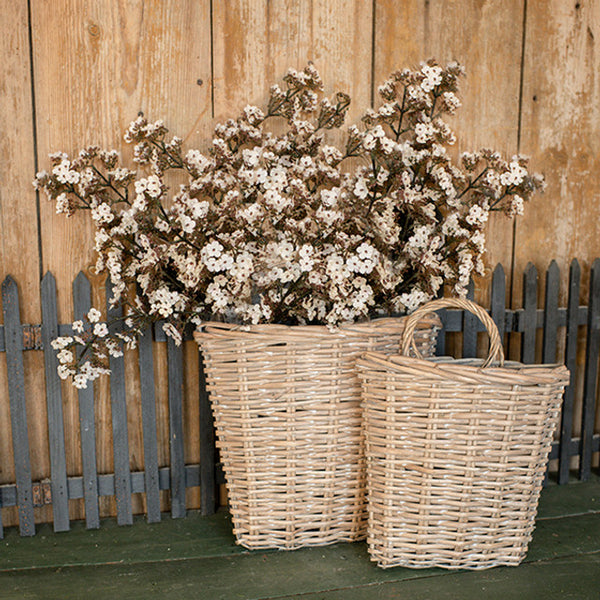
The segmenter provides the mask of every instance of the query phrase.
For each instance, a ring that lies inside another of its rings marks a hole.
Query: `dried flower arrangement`
[[[130,124],[124,139],[133,145],[133,169],[122,165],[118,152],[89,147],[73,159],[62,153],[51,155],[52,170],[38,173],[34,184],[56,203],[57,212],[71,215],[80,208],[89,210],[96,229],[97,272],[109,274],[114,288],[113,302],[124,304],[126,327],[111,334],[95,308],[87,316],[89,323],[74,322],[72,335],[55,340],[61,378],[72,377],[79,388],[107,371],[107,355],[120,355],[122,341],[134,345],[137,333],[150,321],[166,320],[165,332],[179,342],[185,324],[218,319],[242,323],[326,324],[330,327],[380,314],[409,312],[450,286],[453,294],[463,297],[472,272],[483,273],[484,230],[490,211],[503,210],[509,217],[522,212],[524,202],[544,184],[540,175],[529,175],[526,158],[517,155],[508,162],[492,150],[464,154],[456,166],[446,151],[456,138],[442,116],[453,113],[460,104],[456,92],[463,69],[456,62],[443,67],[431,60],[416,70],[397,71],[379,88],[382,105],[366,111],[361,125],[347,128],[343,149],[328,143],[328,131],[342,129],[351,98],[343,93],[323,99],[321,78],[312,63],[300,72],[291,69],[284,78],[285,87],[272,86],[266,111],[248,105],[237,119],[217,125],[209,151],[182,150],[182,139],[169,136],[162,121],[151,123],[141,116]],[[171,191],[166,183],[170,172],[184,173],[188,182]],[[285,132],[276,134],[267,126],[274,121],[285,122]]]

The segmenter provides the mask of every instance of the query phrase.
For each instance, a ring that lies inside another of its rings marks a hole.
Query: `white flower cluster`
[[[57,351],[57,356],[59,363],[57,370],[59,377],[63,379],[73,378],[73,385],[79,389],[87,388],[88,382],[93,381],[103,374],[109,374],[109,369],[99,363],[94,355],[86,351],[89,347],[97,352],[105,349],[113,356],[117,356],[120,350],[109,338],[109,330],[106,323],[100,322],[101,314],[97,309],[93,308],[85,315],[88,323],[87,329],[82,320],[78,320],[73,323],[73,336],[66,336],[58,337],[51,342],[52,348]],[[77,360],[75,350],[77,346],[84,348]]]
[[[122,342],[133,343],[137,332],[149,321],[165,320],[164,331],[180,344],[184,325],[214,318],[244,323],[321,323],[331,327],[383,313],[411,311],[443,291],[444,286],[463,296],[473,272],[482,272],[485,233],[490,211],[501,210],[512,216],[522,212],[524,203],[543,182],[527,172],[527,160],[517,155],[507,162],[491,150],[463,154],[460,165],[454,165],[446,148],[456,140],[443,115],[453,113],[460,104],[456,91],[462,68],[453,62],[444,68],[431,61],[418,69],[396,72],[380,87],[381,107],[365,111],[363,127],[349,126],[344,147],[337,148],[328,138],[330,130],[341,129],[350,100],[344,93],[321,99],[322,80],[313,65],[286,74],[284,87],[272,86],[266,110],[246,105],[239,117],[217,125],[209,151],[191,149],[183,153],[181,138],[168,138],[165,123],[140,117],[130,124],[124,138],[134,146],[135,171],[120,165],[120,155],[90,146],[72,161],[66,154],[53,154],[51,172],[39,172],[34,184],[56,202],[57,211],[69,215],[78,209],[89,209],[96,231],[97,271],[108,273],[114,288],[113,303],[125,302],[128,333],[116,333],[91,310],[85,323],[75,322],[73,336],[55,340],[62,377],[72,376],[79,388],[106,372],[108,357],[120,354]],[[266,127],[272,118],[288,123],[286,129]]]

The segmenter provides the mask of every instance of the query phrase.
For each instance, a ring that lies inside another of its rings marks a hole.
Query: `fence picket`
[[[48,271],[42,279],[41,288],[42,328],[42,343],[44,350],[45,376],[51,472],[51,482],[53,521],[54,532],[70,530],[65,443],[61,383],[57,373],[58,360],[55,352],[51,346],[51,341],[58,336],[58,328],[56,286],[56,281],[53,275]]]
[[[98,482],[96,458],[95,414],[94,403],[94,386],[89,384],[87,388],[78,390],[79,412],[84,490],[84,498],[86,525],[88,529],[100,528],[98,495]],[[82,320],[91,308],[91,287],[89,281],[83,272],[79,272],[73,285],[74,320]]]
[[[463,317],[463,343],[462,354],[463,358],[473,358],[477,356],[477,334],[479,323],[478,318],[465,310]],[[474,282],[471,280],[468,287],[467,296],[468,299],[473,300],[474,296]]]
[[[442,323],[442,327],[437,337],[435,353],[436,356],[445,356],[446,352],[446,344],[447,322],[447,309],[442,309],[436,312]]]
[[[506,282],[505,273],[502,265],[498,264],[495,268],[492,276],[491,299],[491,316],[497,327],[500,335],[500,339],[504,340],[506,325]]]
[[[154,382],[154,367],[152,347],[152,328],[148,325],[139,339],[139,365],[141,388],[141,400],[144,458],[145,484],[147,515],[148,522],[152,523],[161,521],[157,437],[156,406]]]
[[[558,320],[558,306],[560,273],[558,265],[554,259],[548,269],[546,275],[544,314],[543,333],[543,341],[542,362],[546,364],[556,362],[557,350]]]
[[[600,259],[596,259],[592,266],[590,278],[587,337],[584,382],[581,435],[581,451],[579,473],[579,478],[584,481],[589,480],[591,473],[592,455],[593,451],[592,446],[593,440],[599,352],[600,348]]]
[[[200,449],[200,477],[201,511],[203,515],[214,514],[217,504],[217,490],[215,468],[216,451],[215,444],[215,435],[211,408],[208,393],[206,389],[206,382],[202,354],[200,353],[198,362],[199,378],[199,391]]]
[[[558,483],[563,484],[568,483],[570,466],[570,447],[573,424],[573,413],[575,393],[575,381],[577,360],[578,321],[581,271],[578,260],[573,260],[570,267],[569,276],[569,288],[567,306],[566,342],[565,355],[565,364],[570,372],[570,383],[565,391],[562,410],[560,437]]]
[[[521,361],[526,364],[532,364],[535,360],[536,332],[537,308],[537,283],[538,275],[537,270],[533,264],[529,263],[526,268],[523,281],[523,328],[521,354]]]
[[[186,488],[183,429],[183,353],[181,345],[177,346],[171,337],[167,337],[168,374],[168,390],[169,412],[170,438],[171,484],[171,512],[173,518],[186,517]]]
[[[121,525],[128,525],[133,523],[131,491],[131,476],[129,458],[128,423],[126,401],[125,366],[123,355],[119,357],[109,356],[109,366],[111,371],[110,382],[111,411],[112,417],[114,473],[115,477],[115,492],[117,511],[117,522]],[[114,333],[123,329],[121,320],[123,313],[121,305],[111,306],[110,301],[113,295],[113,291],[110,279],[107,279],[106,284],[107,314],[110,332]]]
[[[15,471],[17,488],[17,497],[20,533],[23,536],[35,536],[30,457],[27,424],[23,354],[23,337],[20,319],[19,300],[17,284],[12,277],[8,276],[2,284],[2,293],[7,374],[9,373],[8,386]]]

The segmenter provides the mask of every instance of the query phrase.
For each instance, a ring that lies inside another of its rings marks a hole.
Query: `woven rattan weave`
[[[309,326],[260,325],[247,328],[219,323],[206,323],[195,336],[203,354],[208,388],[214,415],[218,446],[226,477],[229,502],[236,538],[244,547],[289,549],[365,538],[366,530],[364,455],[360,405],[360,384],[355,369],[355,359],[367,350],[395,353],[399,351],[405,319],[385,318],[344,327],[332,332],[325,327]],[[421,322],[415,337],[422,352],[433,354],[438,318],[434,317]]]
[[[505,363],[496,326],[486,312],[472,302],[457,300],[437,300],[424,306],[408,318],[402,356],[390,357],[377,353],[368,353],[357,362],[363,386],[363,403],[367,461],[368,543],[371,556],[381,567],[404,566],[414,567],[483,568],[499,565],[518,565],[525,556],[534,526],[537,507],[552,439],[569,374],[564,366]],[[480,317],[491,335],[489,360],[424,359],[405,356],[414,345],[412,333],[420,318],[437,309],[448,307],[467,309]]]

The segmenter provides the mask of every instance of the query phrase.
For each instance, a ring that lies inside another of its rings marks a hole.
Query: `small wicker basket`
[[[501,565],[518,565],[525,556],[532,533],[549,452],[561,405],[563,391],[569,380],[569,372],[564,366],[505,363],[498,330],[486,311],[469,301],[445,299],[430,302],[408,317],[401,356],[391,357],[376,353],[365,354],[357,363],[363,386],[363,411],[366,442],[369,552],[379,566],[437,567],[478,569]],[[415,347],[413,333],[420,319],[434,310],[448,307],[462,308],[478,316],[490,334],[490,351],[487,360],[423,359]],[[418,358],[408,357],[411,349]]]
[[[288,549],[362,539],[366,536],[365,468],[360,403],[360,384],[354,367],[357,357],[369,350],[394,353],[399,351],[406,318],[386,318],[342,327],[333,332],[324,327],[312,326],[257,325],[246,328],[220,323],[205,323],[195,335],[204,359],[208,390],[214,414],[218,446],[226,478],[230,508],[237,542],[249,549],[272,548]],[[434,317],[421,322],[415,336],[420,350],[428,355],[433,354],[439,320]]]

